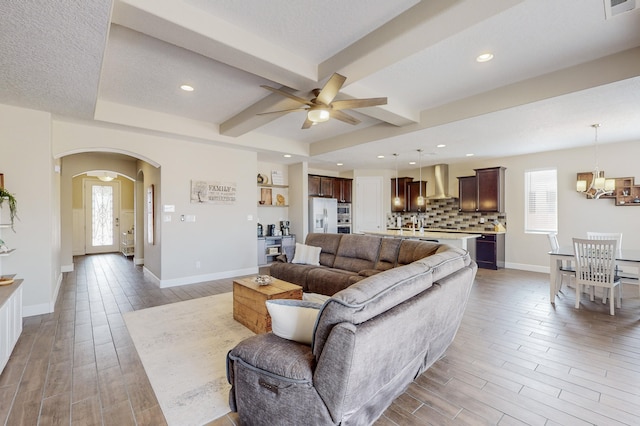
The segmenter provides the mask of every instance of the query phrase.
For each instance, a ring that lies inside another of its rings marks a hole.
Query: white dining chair
[[[603,240],[581,239],[573,238],[576,273],[575,280],[576,294],[575,307],[579,308],[580,303],[581,287],[585,285],[596,287],[602,287],[606,291],[611,290],[610,307],[610,315],[615,315],[615,312],[613,292],[616,287],[618,288],[617,301],[617,307],[620,308],[621,304],[621,290],[620,279],[615,275],[617,244],[617,240],[613,239],[609,240]],[[593,293],[590,298],[593,302]]]
[[[559,271],[560,275],[560,282],[556,289],[556,294],[562,290],[562,285],[565,277],[568,277],[569,281],[568,287],[571,282],[571,280],[575,275],[575,269],[571,266],[571,262],[562,261]],[[559,249],[559,245],[557,237],[557,233],[552,232],[547,234],[549,241],[551,250],[554,251]]]
[[[621,257],[622,247],[622,233],[591,232],[587,232],[587,238],[594,240],[615,239],[618,243],[618,257]],[[640,281],[638,272],[635,274],[628,271],[624,271],[623,269],[617,268],[616,273],[620,278],[622,285],[629,284],[638,287],[639,297],[640,295]],[[606,303],[608,295],[606,289],[603,293],[603,303]]]

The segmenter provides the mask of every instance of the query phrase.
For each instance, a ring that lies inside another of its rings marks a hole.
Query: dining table
[[[561,276],[561,269],[564,260],[566,268],[566,264],[573,264],[575,258],[573,246],[560,246],[559,248],[548,252],[550,257],[550,303],[554,304],[557,293],[558,280]],[[640,250],[634,249],[624,249],[619,251],[616,257],[616,262],[617,266],[627,272],[629,268],[634,270],[636,274],[640,275]]]

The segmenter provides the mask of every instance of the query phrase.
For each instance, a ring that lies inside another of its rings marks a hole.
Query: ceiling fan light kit
[[[334,72],[322,89],[313,89],[312,92],[315,97],[308,100],[283,90],[264,85],[262,87],[272,92],[286,97],[307,106],[298,108],[260,113],[257,115],[262,115],[276,113],[285,113],[297,111],[307,111],[307,115],[301,129],[307,129],[316,124],[328,121],[331,117],[352,125],[358,125],[361,121],[341,110],[375,106],[387,104],[387,97],[360,99],[334,100],[336,96],[346,80],[346,77]]]
[[[319,123],[328,121],[330,117],[330,114],[328,110],[319,108],[317,109],[310,109],[307,114],[307,118],[314,123]]]

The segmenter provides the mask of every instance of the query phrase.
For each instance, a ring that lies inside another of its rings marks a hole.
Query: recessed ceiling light
[[[386,157],[383,155],[378,155],[377,157],[378,159],[382,159]]]
[[[283,157],[286,158],[290,158],[293,156],[290,154],[284,154]]]
[[[338,166],[343,166],[343,163],[339,163],[341,162],[335,164]]]
[[[468,157],[474,156],[474,154],[473,153],[469,153],[465,155]]]
[[[438,143],[437,148],[443,148],[447,146],[444,144],[439,144]]]
[[[491,53],[483,53],[476,58],[476,61],[481,63],[483,62],[487,62],[493,59],[494,55]]]
[[[410,160],[409,165],[414,165],[417,163],[415,161],[411,161]]]
[[[186,84],[184,84],[179,87],[184,91],[190,92],[194,91],[194,87]]]

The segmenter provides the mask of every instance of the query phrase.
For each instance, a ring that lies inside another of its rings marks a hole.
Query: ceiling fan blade
[[[309,101],[287,92],[283,90],[264,85],[260,85],[262,87],[273,92],[289,98],[294,100],[300,103],[312,106],[313,104]]]
[[[354,99],[333,101],[331,105],[333,110],[351,109],[358,108],[368,107],[387,104],[387,97],[382,97],[380,98]]]
[[[334,73],[327,82],[322,89],[316,98],[316,101],[328,106],[333,100],[338,93],[342,86],[346,80],[346,77],[341,75],[337,73]]]
[[[306,117],[305,121],[302,126],[301,129],[307,129],[311,127],[314,123],[310,120],[307,118]]]
[[[348,114],[341,111],[335,110],[330,110],[330,113],[331,117],[349,124],[355,125],[360,123],[361,121],[358,119]]]
[[[264,115],[278,113],[286,113],[300,111],[306,111],[309,109],[307,108],[301,108],[303,107],[299,108],[292,109],[273,111],[269,111],[261,113],[257,113],[256,115]]]

